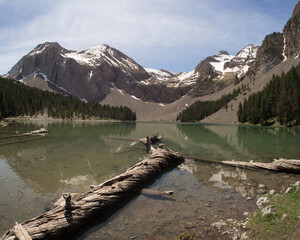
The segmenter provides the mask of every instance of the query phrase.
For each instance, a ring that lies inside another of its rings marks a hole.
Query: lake
[[[293,128],[253,127],[249,126],[160,123],[141,123],[57,122],[51,123],[26,122],[14,123],[0,129],[0,235],[13,226],[15,221],[21,222],[49,210],[54,200],[65,192],[86,192],[91,184],[95,185],[123,172],[146,156],[145,147],[135,140],[158,132],[164,135],[163,143],[169,148],[185,155],[206,159],[225,160],[255,161],[270,162],[275,158],[300,159],[300,129]],[[274,190],[279,193],[298,180],[298,176],[291,174],[280,174],[250,171],[204,163],[188,158],[181,166],[165,174],[148,188],[158,190],[175,190],[174,197],[168,198],[140,195],[120,209],[105,222],[99,222],[80,235],[77,239],[174,239],[181,233],[187,231],[196,233],[197,238],[216,239],[218,233],[210,227],[210,223],[231,218],[243,219],[243,213],[255,210],[255,199],[257,192]],[[41,128],[46,127],[50,132],[45,136],[32,136],[4,139],[17,131],[21,133]],[[127,140],[116,139],[121,137]]]

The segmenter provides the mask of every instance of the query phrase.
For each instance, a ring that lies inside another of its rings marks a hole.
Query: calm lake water
[[[142,160],[146,155],[144,146],[134,140],[159,132],[165,136],[163,140],[167,147],[188,156],[208,159],[225,160],[258,161],[269,162],[276,158],[300,159],[300,129],[252,127],[217,125],[150,123],[63,123],[15,123],[0,129],[0,235],[13,226],[15,221],[21,222],[47,211],[55,199],[65,192],[86,192],[91,184],[98,184],[107,179],[126,171],[129,167]],[[210,228],[211,223],[229,218],[243,219],[243,212],[255,210],[254,200],[259,190],[282,192],[290,184],[298,180],[298,176],[290,174],[276,174],[265,172],[256,172],[202,163],[188,158],[185,163],[178,168],[165,174],[149,187],[160,191],[167,190],[175,190],[174,198],[163,198],[141,195],[134,199],[105,222],[100,223],[81,235],[78,239],[174,239],[183,231],[194,232],[198,238],[209,239],[218,239],[217,232]],[[50,132],[45,136],[32,136],[9,139],[3,139],[17,131],[21,133],[40,128],[45,126]],[[115,138],[124,138],[133,140],[119,140]]]

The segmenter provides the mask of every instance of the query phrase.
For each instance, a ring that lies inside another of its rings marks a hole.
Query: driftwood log
[[[273,162],[268,163],[256,162],[252,161],[248,162],[236,161],[220,161],[216,160],[202,159],[194,157],[185,157],[194,160],[208,163],[212,163],[216,164],[229,166],[243,168],[253,170],[265,170],[277,172],[286,172],[300,174],[300,160],[289,160],[281,158],[279,160],[275,159],[274,160]]]
[[[147,158],[130,168],[126,172],[107,181],[99,185],[92,187],[92,190],[82,194],[64,194],[60,200],[56,202],[57,207],[35,218],[23,222],[22,225],[32,239],[62,239],[69,238],[78,232],[81,228],[85,226],[93,220],[97,219],[98,222],[101,217],[107,217],[135,196],[140,193],[142,189],[146,187],[164,172],[169,169],[176,166],[184,161],[184,157],[180,154],[167,149],[156,149],[152,148]],[[12,228],[4,234],[0,239],[3,240],[10,240],[17,239]]]

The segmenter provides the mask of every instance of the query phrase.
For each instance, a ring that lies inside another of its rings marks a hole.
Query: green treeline
[[[244,123],[248,122],[252,124],[257,124],[268,125],[278,121],[282,125],[286,125],[291,126],[300,124],[300,64],[296,67],[292,67],[288,73],[284,73],[280,76],[273,76],[272,79],[264,89],[260,92],[250,95],[248,99],[244,103],[239,105],[238,116],[239,122]]]
[[[97,103],[86,103],[74,97],[64,96],[60,94],[42,90],[30,87],[18,82],[0,77],[0,118],[13,117],[28,115],[32,116],[40,113],[42,114],[46,111],[50,117],[66,119],[78,118],[83,119],[88,119],[92,117],[100,119],[109,119],[135,121],[136,119],[136,114],[127,107],[111,107],[108,105],[101,105]]]
[[[198,101],[194,103],[189,107],[184,110],[180,113],[179,113],[177,117],[177,121],[186,122],[192,122],[199,121],[212,114],[216,112],[220,109],[224,107],[228,108],[227,104],[232,100],[239,95],[239,94],[243,89],[240,88],[236,89],[231,93],[223,96],[218,100],[214,101]]]

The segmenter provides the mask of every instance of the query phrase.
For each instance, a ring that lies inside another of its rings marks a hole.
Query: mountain
[[[107,45],[98,45],[82,51],[73,51],[65,49],[55,42],[48,42],[39,45],[26,55],[8,72],[7,77],[16,79],[28,85],[52,91],[60,92],[66,94],[72,95],[87,101],[100,102],[110,93],[111,89],[116,89],[124,91],[130,95],[146,102],[148,101],[169,103],[176,100],[186,93],[185,89],[171,87],[167,87],[163,80],[175,76],[171,72],[164,70],[157,71],[148,69],[148,72],[133,60],[118,50]]]
[[[199,63],[196,67],[191,76],[196,80],[194,81],[195,85],[192,90],[189,94],[193,97],[199,97],[207,94],[211,94],[219,91],[227,86],[232,84],[236,84],[244,78],[248,71],[251,65],[256,58],[257,52],[259,47],[252,44],[250,44],[238,52],[235,56],[230,55],[227,51],[221,50],[218,54],[208,57]]]
[[[116,49],[112,48],[107,45],[98,45],[79,52],[67,50],[55,42],[47,42],[39,45],[20,60],[8,73],[8,77],[16,78],[17,80],[21,80],[29,85],[40,87],[43,80],[48,82],[48,88],[57,91],[57,88],[65,91],[70,94],[89,101],[99,102],[109,93],[109,89],[113,85],[131,92],[131,83],[144,80],[151,77],[144,69],[130,58]]]

